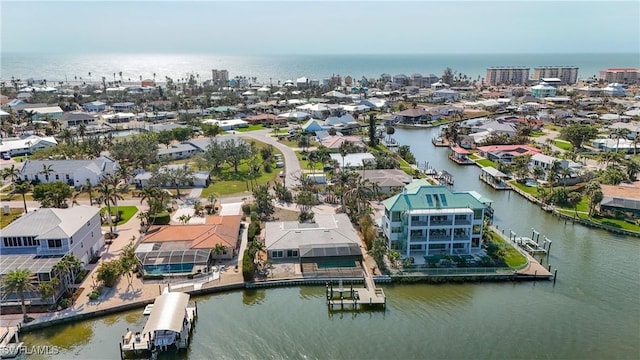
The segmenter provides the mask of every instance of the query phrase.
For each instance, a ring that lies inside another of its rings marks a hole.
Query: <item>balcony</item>
[[[434,221],[433,219],[430,223],[431,226],[450,226],[454,223],[450,220],[440,221]]]
[[[447,234],[443,235],[430,235],[429,238],[430,241],[449,241],[451,240],[451,236],[450,234]]]
[[[411,221],[411,226],[414,227],[424,227],[429,226],[428,222],[426,221]]]
[[[427,241],[427,237],[425,236],[411,236],[411,243],[418,242],[425,242]]]
[[[61,246],[63,247],[53,248],[44,248],[38,247],[36,250],[36,255],[39,256],[47,256],[64,255],[68,253],[70,251],[69,246]]]
[[[471,225],[471,221],[470,221],[466,219],[456,219],[455,224],[457,225],[455,226],[462,225]]]

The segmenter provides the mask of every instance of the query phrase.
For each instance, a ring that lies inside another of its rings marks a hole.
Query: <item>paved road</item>
[[[271,129],[262,129],[260,130],[252,131],[250,132],[238,133],[239,136],[247,138],[252,138],[268,144],[272,145],[283,153],[285,165],[285,185],[290,188],[295,186],[299,183],[297,179],[301,173],[301,169],[297,158],[293,149],[285,145],[278,142],[276,138],[271,137]]]

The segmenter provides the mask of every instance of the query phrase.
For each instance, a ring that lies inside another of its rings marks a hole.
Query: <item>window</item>
[[[475,209],[473,210],[474,214],[474,220],[477,220],[482,219],[483,214],[483,210],[481,209]]]
[[[71,179],[70,178],[69,174],[65,174],[65,179],[67,180]]]
[[[392,212],[392,220],[391,218],[392,222],[402,221],[401,220],[400,212]]]
[[[287,257],[297,257],[298,255],[298,251],[296,250],[287,250]]]
[[[392,227],[391,229],[391,233],[401,233],[403,232],[403,228],[399,227]]]
[[[283,257],[283,251],[279,250],[277,251],[272,251],[272,257],[275,258],[279,258]]]
[[[415,237],[423,237],[424,235],[422,230],[411,230],[411,234],[410,232],[412,238]]]
[[[62,246],[62,240],[60,239],[52,239],[48,240],[48,247],[51,248],[61,248]]]
[[[59,180],[59,174],[56,174],[55,177],[56,180]]]

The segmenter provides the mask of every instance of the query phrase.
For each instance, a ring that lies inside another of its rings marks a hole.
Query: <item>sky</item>
[[[0,0],[0,51],[5,52],[58,53],[214,53],[230,55],[320,54],[414,54],[571,53],[640,53],[640,1],[461,1],[292,1],[30,1]]]

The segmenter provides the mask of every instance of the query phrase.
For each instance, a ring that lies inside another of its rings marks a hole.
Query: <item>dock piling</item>
[[[554,274],[553,280],[553,284],[557,283],[556,282],[557,276],[557,269],[555,269]]]

